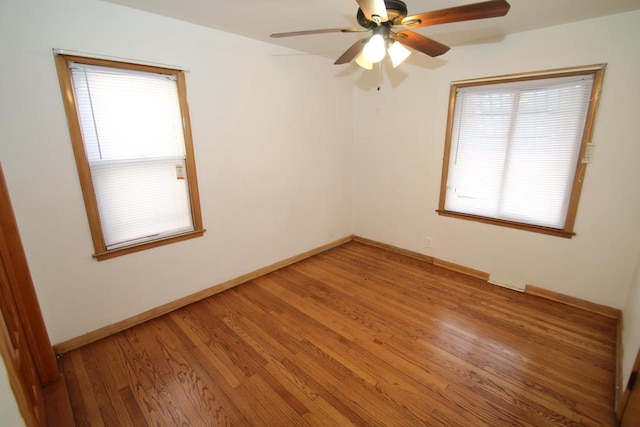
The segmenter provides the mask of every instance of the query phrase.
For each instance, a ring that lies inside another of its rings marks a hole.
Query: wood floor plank
[[[251,396],[243,385],[243,381],[232,375],[224,362],[218,359],[208,346],[186,346],[182,349],[187,362],[190,366],[198,371],[199,381],[208,388],[207,393],[214,395],[208,399],[215,399],[215,417],[208,417],[212,425],[260,425],[264,423],[264,419],[259,416],[268,410],[259,402],[254,402],[248,399],[237,397],[242,395]],[[185,323],[179,324],[180,318],[176,316],[168,316],[164,319],[166,328],[170,329],[178,336],[184,332]],[[184,334],[185,339],[198,336]],[[210,406],[214,406],[214,402],[204,402]],[[227,381],[228,375],[232,376],[232,381]]]
[[[94,394],[99,405],[103,420],[106,425],[120,425],[124,426],[133,424],[126,411],[115,411],[114,406],[120,406],[124,404],[118,392],[118,388],[111,373],[113,370],[109,363],[98,363],[102,354],[102,349],[97,345],[84,355],[83,362],[86,368],[88,376],[91,377],[94,384]]]
[[[173,331],[178,336],[183,336],[182,341],[188,340],[195,345],[190,349],[187,345],[183,351],[190,351],[206,362],[208,366],[208,370],[216,372],[215,377],[224,379],[226,383],[229,387],[234,388],[241,384],[241,375],[234,374],[229,366],[232,364],[229,360],[226,364],[218,355],[223,353],[209,347],[210,341],[201,339],[197,332],[193,330],[191,326],[185,322],[182,316],[175,316],[171,314],[164,319],[167,327]]]
[[[83,396],[83,391],[87,389],[86,385],[80,383],[76,369],[76,367],[73,362],[73,358],[71,354],[67,354],[61,361],[62,369],[64,377],[66,383],[75,423],[78,427],[87,426],[89,425],[87,410],[87,405],[84,401]]]
[[[120,333],[63,355],[62,365],[77,425],[125,425],[386,426],[390,425],[469,426],[616,426],[613,410],[617,323],[612,319],[569,306],[494,286],[477,279],[384,249],[357,242],[350,242]]]
[[[147,425],[160,426],[167,426],[172,424],[172,418],[169,412],[165,408],[165,404],[162,398],[161,394],[167,387],[159,376],[151,379],[145,363],[132,345],[132,341],[126,337],[126,331],[116,335],[118,342],[119,349],[118,354],[124,364],[129,384],[129,388],[134,399],[145,419]],[[129,414],[135,414],[128,405],[125,409],[129,411]],[[127,402],[129,406],[134,402]],[[150,371],[154,371],[152,365]]]
[[[232,409],[231,405],[222,404],[223,395],[212,390],[212,380],[207,374],[198,360],[189,357],[190,352],[184,350],[185,346],[180,337],[172,333],[164,322],[154,322],[149,324],[154,330],[155,337],[158,343],[158,349],[164,356],[170,370],[169,375],[178,379],[180,387],[171,387],[171,393],[178,406],[190,420],[188,425],[216,425],[233,417],[226,414],[227,410]]]
[[[143,426],[148,425],[147,421],[142,411],[142,410],[129,386],[125,386],[118,390],[118,394],[123,405],[121,408],[121,412],[125,412],[131,421],[131,426]]]
[[[80,398],[79,404],[82,408],[78,413],[84,416],[76,416],[76,422],[81,425],[94,426],[104,426],[106,421],[102,419],[99,402],[98,404],[100,392],[96,390],[95,384],[101,378],[90,378],[86,369],[83,358],[84,353],[75,353],[71,355],[71,364],[67,365],[68,369],[73,369],[74,377],[77,381],[71,382],[72,386],[77,385],[79,390],[85,390],[86,392],[73,393],[72,397]],[[72,399],[72,406],[75,414],[76,408]]]

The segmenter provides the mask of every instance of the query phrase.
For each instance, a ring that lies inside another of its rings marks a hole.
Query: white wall
[[[623,381],[622,386],[626,387],[627,382],[631,373],[636,356],[640,348],[640,258],[638,258],[634,279],[623,309],[623,331],[622,335],[623,347],[622,372],[622,377]]]
[[[0,426],[15,427],[25,426],[25,423],[21,415],[18,405],[11,388],[4,360],[0,356]]]
[[[4,57],[0,73],[0,156],[37,292],[52,342],[61,342],[351,234],[352,135],[353,131],[352,78],[338,78],[331,61],[155,15],[95,0],[1,0],[0,5],[0,50]],[[189,67],[187,84],[205,233],[204,237],[100,262],[91,259],[93,251],[51,49],[60,48]]]
[[[605,305],[623,308],[640,250],[640,169],[637,165],[640,154],[640,99],[640,57],[637,43],[640,38],[640,12],[636,11],[582,22],[512,35],[499,42],[454,47],[444,57],[433,59],[412,55],[409,63],[396,70],[385,69],[385,79],[380,92],[374,90],[375,76],[360,79],[355,99],[354,210],[354,234],[391,244],[490,273],[518,277],[526,283]],[[585,65],[608,62],[594,137],[596,147],[593,163],[588,167],[575,227],[576,237],[568,239],[445,217],[437,215],[450,81],[564,67]],[[432,249],[426,250],[426,236],[432,237]]]

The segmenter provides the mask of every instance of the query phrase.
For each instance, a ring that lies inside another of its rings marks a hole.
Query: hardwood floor
[[[62,363],[77,426],[196,426],[219,425],[290,426],[304,425],[427,426],[613,426],[616,320],[514,291],[510,291],[409,257],[353,241],[336,249],[315,256],[126,331],[65,354]]]

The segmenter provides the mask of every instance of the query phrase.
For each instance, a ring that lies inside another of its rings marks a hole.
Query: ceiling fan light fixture
[[[274,38],[339,32],[343,33],[372,32],[372,37],[362,38],[354,42],[334,63],[338,65],[349,63],[357,58],[360,66],[366,69],[372,69],[373,64],[381,62],[388,53],[395,68],[411,54],[394,40],[411,49],[431,57],[437,57],[449,51],[450,47],[411,30],[422,27],[505,16],[511,8],[507,0],[485,0],[480,2],[410,15],[408,15],[405,0],[356,0],[359,6],[356,15],[356,22],[364,29],[346,28],[330,28],[270,34]],[[363,57],[358,58],[362,53]]]
[[[370,62],[365,58],[364,53],[361,53],[355,60],[358,65],[364,69],[368,70],[372,70],[373,68],[373,63]]]
[[[384,38],[379,34],[374,34],[369,40],[366,44],[363,50],[363,54],[367,61],[371,63],[377,63],[381,61],[385,57],[386,53],[386,48]]]
[[[405,60],[406,60],[411,53],[411,51],[406,48],[400,43],[396,41],[391,44],[388,49],[388,54],[392,62],[394,68],[401,64]]]

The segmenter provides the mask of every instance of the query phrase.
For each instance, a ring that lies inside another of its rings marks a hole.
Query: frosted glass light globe
[[[372,36],[363,49],[363,53],[365,57],[369,62],[373,63],[377,63],[381,61],[385,56],[386,52],[384,38],[379,34],[377,34]]]
[[[388,49],[388,53],[390,58],[391,58],[392,64],[394,68],[404,61],[411,53],[411,52],[398,42],[394,42]]]

